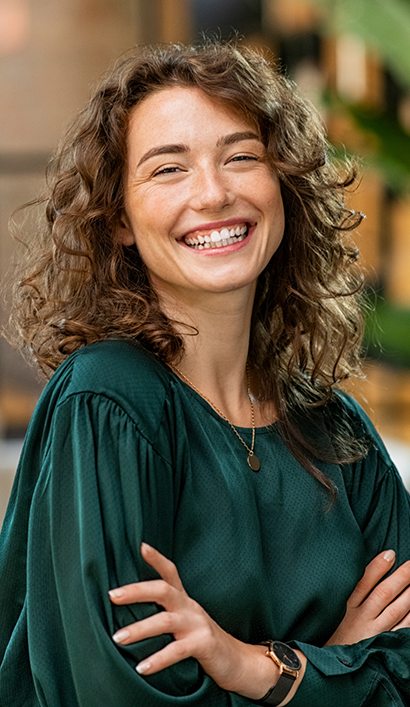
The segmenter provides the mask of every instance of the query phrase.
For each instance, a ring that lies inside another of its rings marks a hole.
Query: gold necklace
[[[247,394],[249,399],[251,410],[252,432],[252,440],[251,447],[248,446],[241,436],[238,431],[225,414],[200,391],[184,373],[174,366],[170,367],[201,396],[217,413],[221,417],[228,422],[230,426],[236,435],[248,452],[247,462],[249,466],[253,471],[258,472],[260,469],[260,459],[254,454],[255,434],[255,420],[254,407],[250,392],[250,381],[248,363],[246,366],[247,390]]]

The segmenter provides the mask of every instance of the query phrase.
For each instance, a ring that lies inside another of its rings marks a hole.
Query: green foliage
[[[334,112],[341,112],[348,115],[359,129],[370,138],[370,147],[366,155],[366,162],[372,164],[383,173],[385,179],[391,190],[399,194],[408,193],[410,186],[410,135],[404,131],[398,120],[376,109],[371,109],[358,105],[352,105],[345,102],[335,95],[327,93],[325,97],[325,104]]]
[[[323,32],[334,35],[352,35],[361,38],[366,44],[377,52],[398,83],[407,91],[410,87],[410,0],[315,0],[325,8]],[[367,159],[381,170],[390,188],[398,193],[408,191],[410,187],[410,135],[404,130],[391,110],[372,110],[361,105],[353,105],[340,97],[328,96],[327,101],[331,109],[346,112],[361,131],[370,138]],[[369,295],[366,316],[365,348],[368,355],[393,365],[410,367],[410,310],[398,307],[380,294]]]
[[[343,35],[350,34],[362,38],[367,45],[376,49],[399,83],[406,87],[410,87],[410,0],[315,0],[325,8],[323,30],[334,35]],[[410,135],[401,127],[398,118],[392,116],[391,111],[385,112],[367,109],[359,105],[353,105],[341,97],[333,97],[330,102],[333,109],[347,112],[358,127],[371,138],[372,148],[365,157],[383,172],[386,181],[392,190],[401,193],[410,190]]]
[[[400,191],[408,189],[410,185],[410,135],[403,130],[397,120],[383,113],[365,109],[359,106],[349,106],[348,111],[359,128],[376,137],[378,148],[375,156],[375,160],[379,167],[384,171],[386,179],[390,186]]]
[[[396,77],[405,86],[410,86],[410,0],[315,0],[328,8],[325,14],[325,27],[327,32],[338,35],[343,34],[352,34],[360,37],[371,47],[377,50]]]
[[[391,365],[410,367],[410,310],[396,306],[378,294],[368,296],[368,305],[366,309],[366,329],[364,343],[367,355],[380,360]]]

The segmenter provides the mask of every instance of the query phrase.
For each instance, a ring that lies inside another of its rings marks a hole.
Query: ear
[[[130,224],[127,216],[125,212],[123,212],[120,219],[118,229],[118,236],[121,243],[125,246],[131,246],[135,244],[135,237]]]

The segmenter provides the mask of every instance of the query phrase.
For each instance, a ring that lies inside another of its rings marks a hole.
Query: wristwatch
[[[293,649],[283,642],[269,640],[264,642],[260,645],[267,645],[268,649],[265,654],[271,658],[280,670],[280,676],[277,682],[266,694],[262,699],[257,702],[258,704],[278,706],[288,694],[298,676],[298,673],[301,668],[301,663],[298,656]]]

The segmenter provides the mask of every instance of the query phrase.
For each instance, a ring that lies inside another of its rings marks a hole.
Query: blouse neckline
[[[219,415],[213,407],[198,393],[187,383],[180,378],[175,372],[170,369],[172,379],[182,386],[183,390],[187,391],[204,409],[222,424],[230,429],[231,429],[230,423]],[[269,425],[259,426],[255,426],[255,433],[258,435],[271,433],[278,422],[274,422]],[[252,434],[252,427],[245,427],[234,425],[237,430],[246,434]]]

